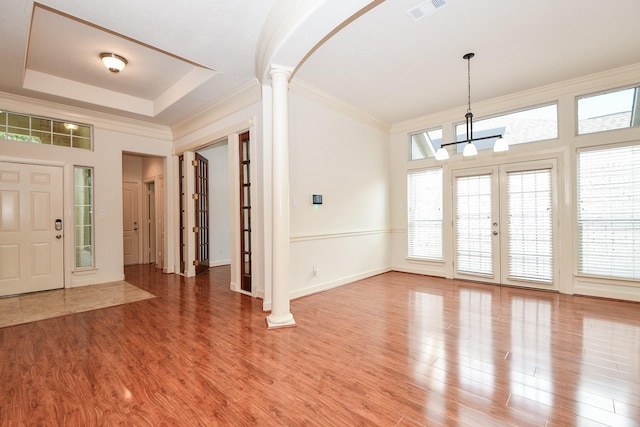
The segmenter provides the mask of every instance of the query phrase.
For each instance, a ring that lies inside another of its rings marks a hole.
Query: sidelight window
[[[74,219],[75,251],[75,268],[90,268],[94,266],[94,232],[93,222],[94,218],[93,211],[93,167],[74,166]]]

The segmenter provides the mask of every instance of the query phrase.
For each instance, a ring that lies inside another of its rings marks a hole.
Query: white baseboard
[[[229,259],[227,260],[222,260],[210,261],[209,263],[209,267],[214,267],[226,265],[230,265],[231,264],[231,260]]]
[[[291,292],[290,298],[294,299],[325,291],[376,275],[392,271],[391,266],[386,266],[381,268],[380,268],[333,280],[309,287]]]

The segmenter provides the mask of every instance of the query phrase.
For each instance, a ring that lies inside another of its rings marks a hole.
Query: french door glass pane
[[[478,175],[480,176],[460,177],[456,178],[456,268],[458,272],[492,276],[493,272],[492,231],[492,192],[491,175]]]
[[[553,279],[552,210],[551,173],[549,169],[521,172],[511,172],[507,174],[508,244],[508,275],[510,279],[544,282],[551,283]]]

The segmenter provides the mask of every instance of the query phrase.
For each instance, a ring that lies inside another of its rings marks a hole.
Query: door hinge
[[[199,266],[200,264],[201,263],[197,260],[194,260],[193,263],[194,266]]]
[[[196,193],[192,194],[193,201],[194,200],[198,200],[199,198],[199,194],[197,193]]]
[[[196,226],[192,228],[192,231],[195,233],[199,232],[199,227]]]
[[[192,160],[192,166],[197,167],[198,165],[198,160]]]

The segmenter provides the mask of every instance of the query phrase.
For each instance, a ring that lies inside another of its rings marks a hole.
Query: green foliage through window
[[[53,145],[91,150],[93,148],[92,141],[92,126],[64,121],[54,119],[44,118],[0,110],[0,139],[2,139],[46,145]]]

